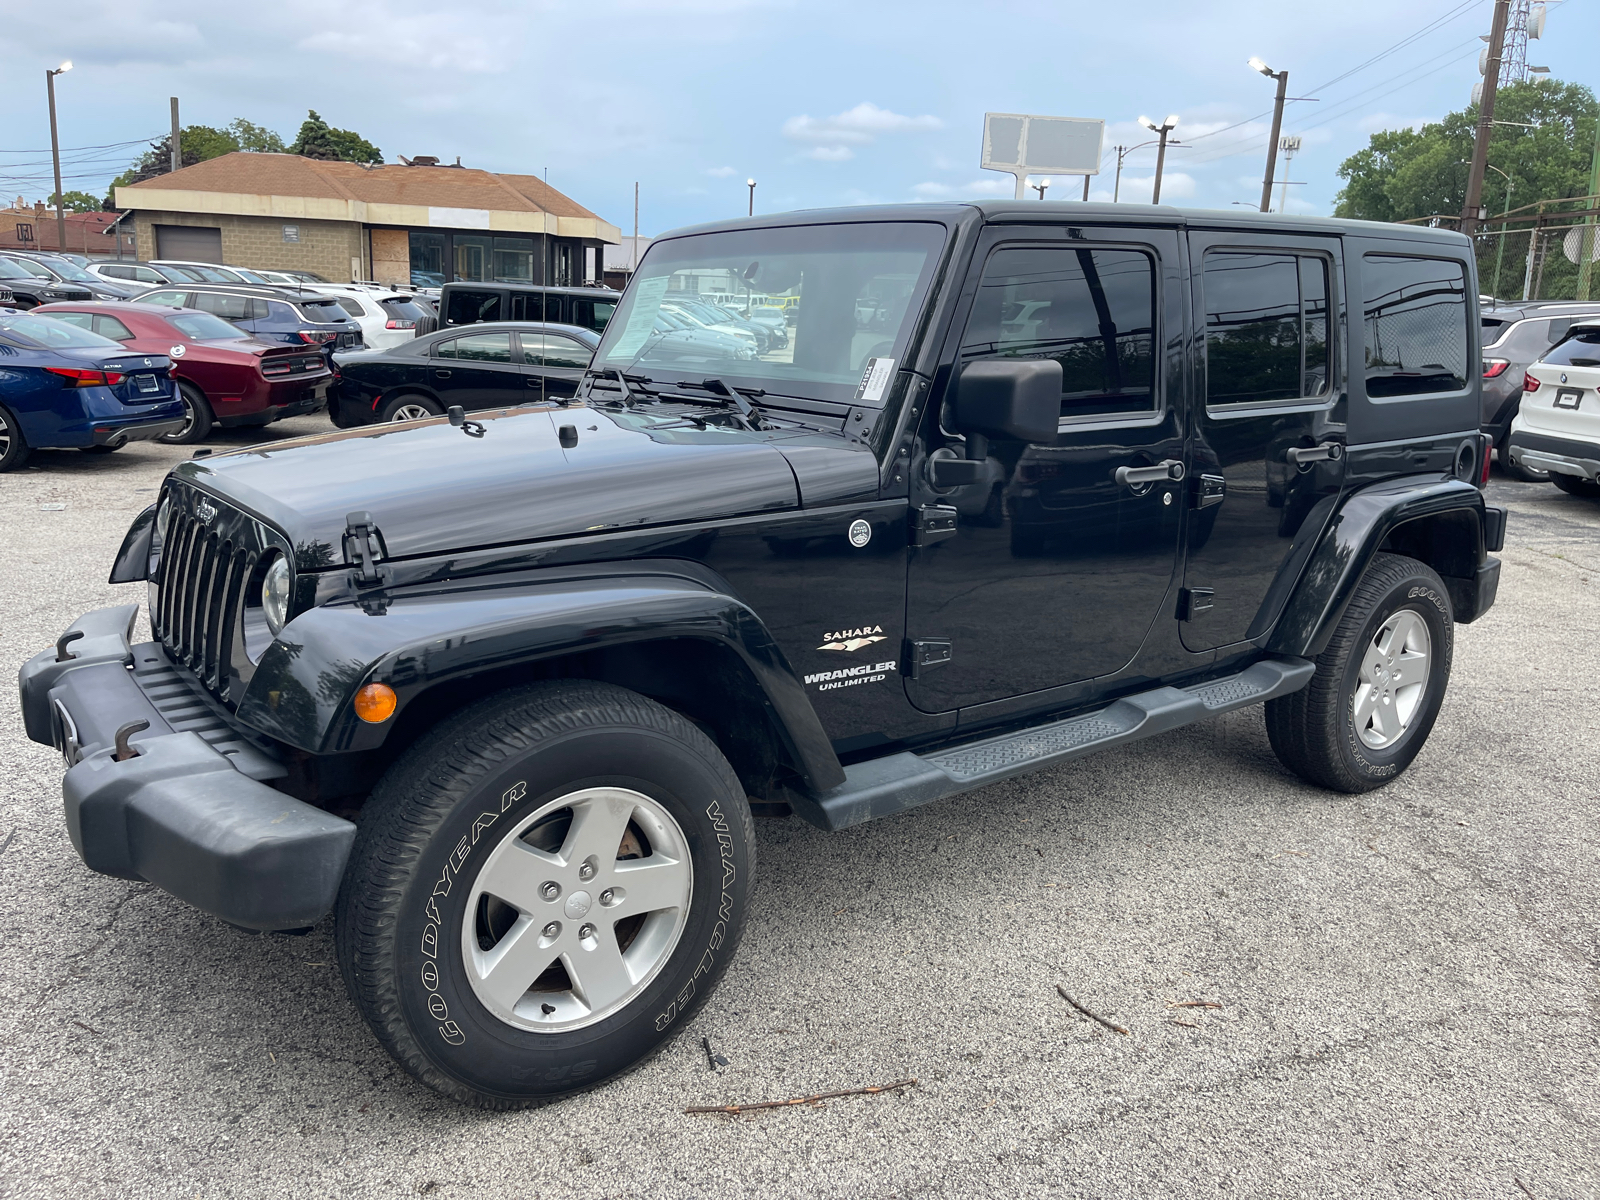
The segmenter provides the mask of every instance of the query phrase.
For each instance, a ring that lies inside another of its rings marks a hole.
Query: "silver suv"
[[[1527,368],[1541,358],[1554,345],[1562,340],[1574,321],[1600,315],[1600,302],[1550,301],[1482,309],[1482,402],[1481,431],[1492,437],[1503,469],[1509,476],[1526,481],[1548,481],[1549,473],[1512,463],[1504,451],[1512,422],[1519,410]]]

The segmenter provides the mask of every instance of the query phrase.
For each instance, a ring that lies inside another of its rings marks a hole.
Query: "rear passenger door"
[[[1342,250],[1337,238],[1198,232],[1190,234],[1191,289],[1201,368],[1195,394],[1184,585],[1179,605],[1183,644],[1191,651],[1236,647],[1265,635],[1287,596],[1273,586],[1292,548],[1324,526],[1343,481],[1348,401],[1342,361],[1345,329]]]
[[[430,371],[432,387],[446,405],[458,405],[468,409],[513,406],[523,403],[526,387],[519,365],[513,361],[511,333],[503,331],[468,334],[435,345]]]

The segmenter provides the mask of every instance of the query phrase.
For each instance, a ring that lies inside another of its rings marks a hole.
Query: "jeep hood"
[[[349,512],[368,511],[379,528],[389,558],[417,557],[447,551],[688,521],[724,518],[795,508],[802,498],[794,467],[777,446],[795,441],[804,477],[828,481],[821,493],[876,491],[876,465],[870,452],[832,436],[837,454],[818,450],[815,437],[696,427],[692,422],[653,413],[575,408],[476,413],[465,430],[443,420],[379,426],[266,445],[180,464],[173,474],[275,526],[293,541],[302,570],[343,563],[342,540]],[[567,425],[577,431],[576,445],[563,446],[558,430]],[[829,460],[826,471],[813,469],[818,454]]]

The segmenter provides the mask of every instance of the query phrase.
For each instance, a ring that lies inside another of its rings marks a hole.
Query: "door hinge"
[[[1203,509],[1222,503],[1225,499],[1226,479],[1220,475],[1202,474],[1197,477],[1193,494],[1193,506],[1197,509]]]
[[[357,587],[372,587],[386,582],[389,576],[389,569],[381,564],[383,554],[381,533],[369,512],[362,511],[347,514],[347,524],[344,535],[344,551],[347,563],[351,565]]]
[[[948,639],[930,638],[926,639],[909,639],[904,643],[903,658],[903,673],[913,679],[920,678],[925,670],[948,664],[953,656],[952,642]]]
[[[1185,588],[1180,590],[1177,616],[1180,621],[1190,621],[1212,609],[1214,600],[1214,588]]]
[[[936,505],[923,505],[913,513],[912,546],[924,547],[954,536],[957,532],[958,510],[952,506]]]

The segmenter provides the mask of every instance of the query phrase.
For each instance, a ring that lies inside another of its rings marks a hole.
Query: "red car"
[[[134,351],[169,356],[185,409],[185,426],[160,440],[178,443],[202,441],[214,426],[264,425],[283,418],[323,410],[333,376],[319,347],[296,347],[254,339],[222,318],[204,311],[138,303],[59,302],[36,307],[35,313],[52,316],[116,341]]]

